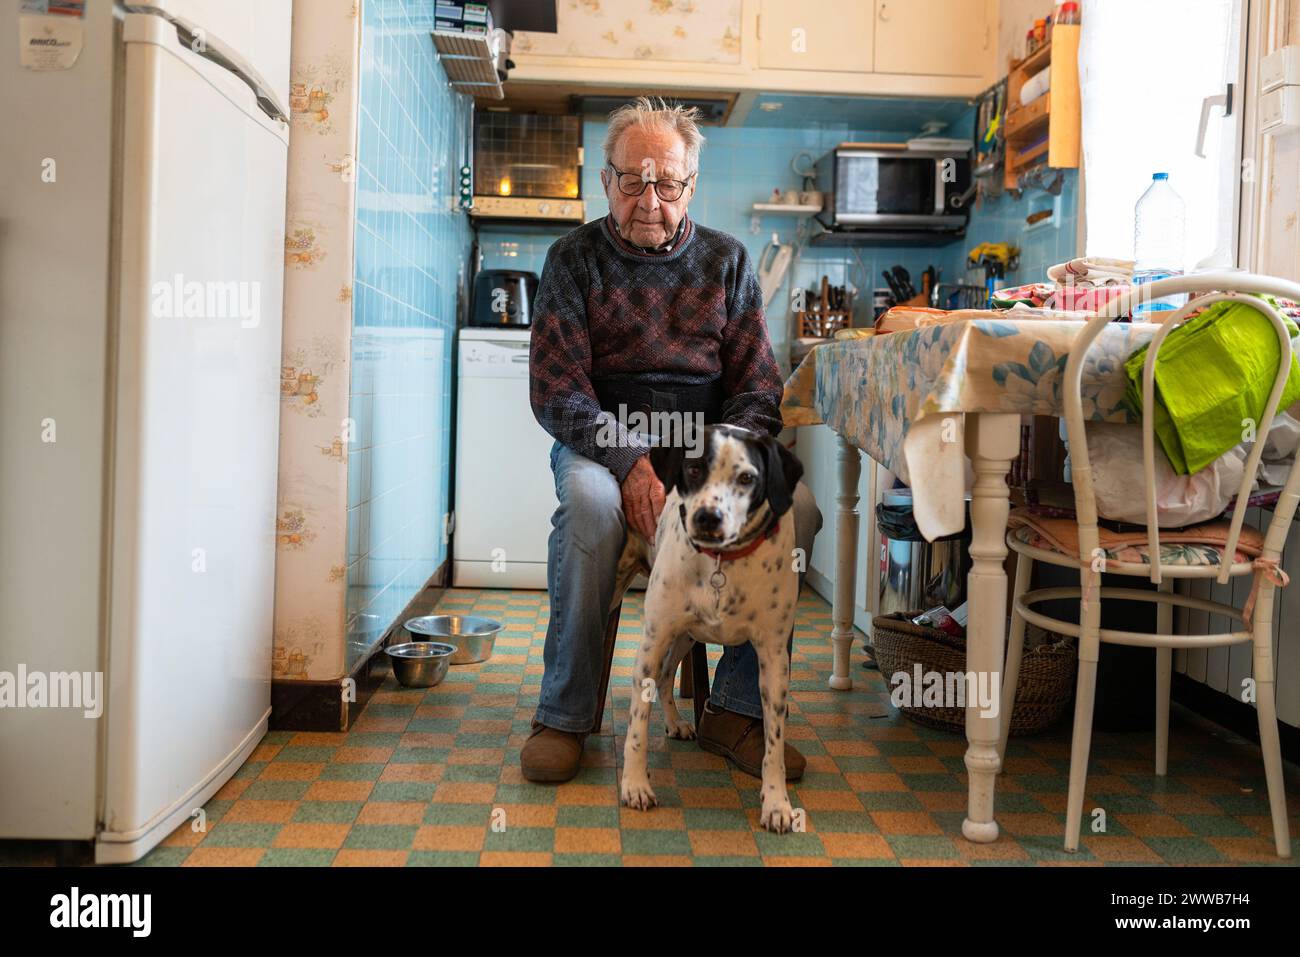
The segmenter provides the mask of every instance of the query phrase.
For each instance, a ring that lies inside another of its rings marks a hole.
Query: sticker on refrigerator
[[[80,18],[84,17],[86,4],[85,0],[20,0],[20,13],[25,14],[66,16]]]
[[[85,0],[19,0],[19,29],[20,61],[23,67],[35,71],[67,70],[75,64],[83,47]]]

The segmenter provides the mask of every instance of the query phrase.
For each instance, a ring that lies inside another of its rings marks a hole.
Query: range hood
[[[733,100],[731,96],[704,97],[697,95],[678,96],[668,91],[660,94],[668,102],[679,103],[686,107],[696,107],[701,111],[700,122],[711,125],[719,125],[725,121]],[[597,93],[588,95],[584,94],[577,94],[572,97],[573,111],[585,115],[597,115],[603,118],[619,107],[632,102],[636,97],[625,95],[614,95]]]

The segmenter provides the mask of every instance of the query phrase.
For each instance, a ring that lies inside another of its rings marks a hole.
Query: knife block
[[[828,277],[822,276],[819,301],[813,304],[811,309],[793,312],[798,338],[832,338],[838,330],[851,327],[854,295],[853,290],[846,290],[843,308],[831,309],[829,303],[829,286]]]

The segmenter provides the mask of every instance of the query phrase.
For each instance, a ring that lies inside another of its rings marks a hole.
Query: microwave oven
[[[913,140],[911,144],[842,143],[814,165],[817,189],[823,193],[824,203],[819,219],[827,231],[867,237],[873,234],[892,239],[929,237],[937,243],[964,236],[969,214],[962,197],[971,183],[970,154],[960,141],[931,146]]]

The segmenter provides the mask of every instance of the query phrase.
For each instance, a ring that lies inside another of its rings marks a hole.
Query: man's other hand
[[[636,530],[652,545],[655,541],[658,520],[666,499],[664,487],[652,468],[648,456],[643,455],[637,461],[620,486],[624,514],[630,527]]]

